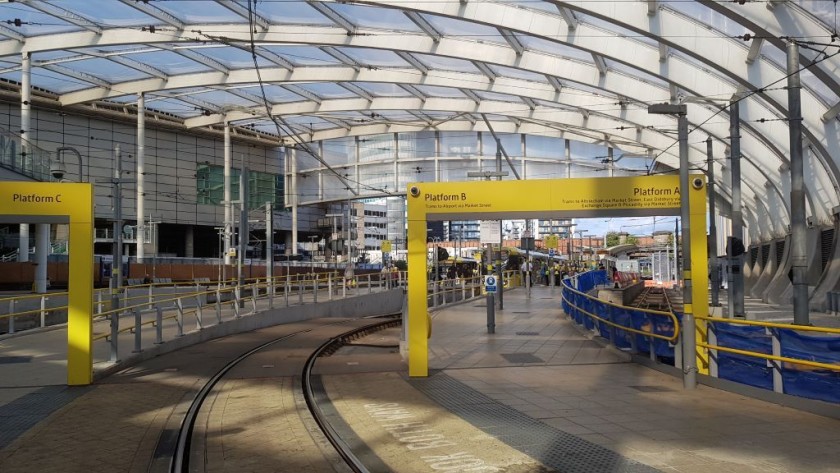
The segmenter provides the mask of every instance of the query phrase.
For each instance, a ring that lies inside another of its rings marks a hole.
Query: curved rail
[[[302,374],[302,384],[306,403],[315,420],[327,438],[347,464],[355,473],[368,473],[369,471],[355,455],[350,448],[340,437],[326,420],[325,416],[316,402],[310,379],[313,367],[317,358],[328,352],[332,352],[345,343],[350,338],[370,332],[400,325],[401,319],[389,319],[384,321],[373,324],[346,332],[329,340],[316,349],[305,363]]]
[[[217,383],[235,366],[255,353],[273,345],[301,334],[310,332],[314,329],[310,328],[288,334],[262,344],[245,352],[229,362],[211,377],[199,391],[194,398],[181,423],[169,469],[170,473],[181,473],[189,471],[189,457],[188,453],[197,416],[204,402]],[[400,324],[401,320],[394,316],[385,321],[380,321],[358,328],[351,330],[329,340],[316,349],[307,361],[304,369],[303,383],[306,402],[316,421],[330,442],[353,471],[360,473],[368,473],[360,461],[352,453],[347,445],[340,439],[332,428],[325,420],[319,408],[315,403],[309,380],[314,360],[327,350],[345,343],[347,339],[356,335],[376,329],[381,329]],[[339,321],[327,325],[339,325],[347,321]]]

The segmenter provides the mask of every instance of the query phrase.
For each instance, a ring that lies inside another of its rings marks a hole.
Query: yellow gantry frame
[[[680,195],[679,176],[659,176],[542,180],[446,182],[409,184],[407,188],[408,238],[408,331],[409,375],[415,377],[428,377],[428,337],[430,321],[427,316],[427,221],[481,219],[602,217],[680,215]],[[703,185],[689,187],[689,219],[691,250],[691,270],[693,305],[684,309],[696,315],[708,316],[708,270],[706,224],[706,199],[705,176],[691,175],[689,182],[700,179]],[[698,371],[708,374],[708,352],[696,351]],[[697,342],[707,342],[705,322],[697,320]]]
[[[0,223],[69,223],[69,256],[67,383],[71,385],[87,385],[92,383],[92,323],[93,301],[93,192],[91,183],[0,182]]]

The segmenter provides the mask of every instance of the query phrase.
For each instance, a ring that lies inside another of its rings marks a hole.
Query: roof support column
[[[744,300],[743,258],[739,251],[743,251],[744,244],[743,237],[743,218],[741,197],[740,136],[740,110],[739,101],[736,99],[730,103],[730,125],[731,207],[731,233],[727,246],[727,252],[729,259],[728,290],[728,317],[745,318]]]
[[[794,324],[803,325],[809,325],[809,316],[807,274],[807,258],[805,216],[806,208],[804,190],[802,140],[801,85],[799,69],[799,48],[795,41],[790,41],[787,48],[788,100],[790,143],[791,190],[790,192],[792,245],[791,249],[793,280],[793,302]]]
[[[291,203],[291,215],[292,219],[291,238],[291,255],[298,255],[298,206],[299,198],[297,168],[297,150],[294,148],[287,148],[287,159],[290,159],[291,190],[286,201]]]
[[[719,290],[720,286],[719,275],[719,263],[717,257],[717,236],[715,198],[715,178],[712,140],[709,136],[706,141],[707,151],[707,172],[708,182],[707,186],[709,213],[709,228],[708,253],[711,266],[710,270],[711,276],[711,306],[716,307],[720,306],[719,297]]]
[[[21,109],[20,134],[21,138],[20,149],[20,161],[18,169],[24,172],[27,168],[26,163],[29,158],[30,114],[31,100],[31,53],[23,52],[21,60]],[[19,225],[19,243],[18,262],[29,262],[29,223],[24,223]]]
[[[224,264],[228,266],[231,262],[229,252],[231,247],[232,227],[231,177],[231,148],[230,125],[225,121],[224,128],[224,146],[223,150],[224,156],[224,189],[223,193],[224,201]]]
[[[137,226],[135,234],[136,242],[136,257],[138,263],[143,263],[145,255],[144,239],[145,231],[145,98],[144,93],[139,93],[137,103],[136,173],[136,212]]]

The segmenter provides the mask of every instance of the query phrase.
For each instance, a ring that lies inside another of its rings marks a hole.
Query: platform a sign
[[[407,187],[408,239],[408,348],[410,376],[428,376],[427,273],[427,222],[455,220],[493,220],[530,218],[555,219],[582,217],[680,216],[681,190],[678,175],[659,175],[606,178],[592,178],[545,180],[526,180],[410,183]],[[705,176],[701,174],[690,175],[690,182],[698,180],[704,184],[687,188],[689,205],[693,294],[693,314],[708,315],[706,239],[706,197]],[[703,373],[703,364],[698,355],[698,366]],[[698,332],[698,340],[706,335]],[[499,237],[494,236],[492,242],[496,243]],[[492,231],[499,227],[496,221]]]

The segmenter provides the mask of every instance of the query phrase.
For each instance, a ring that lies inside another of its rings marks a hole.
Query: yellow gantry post
[[[680,188],[678,175],[608,178],[591,178],[579,179],[414,183],[407,186],[408,240],[408,340],[409,376],[428,377],[428,336],[429,331],[426,272],[427,268],[426,228],[428,220],[448,220],[526,218],[551,218],[680,215]],[[699,189],[692,188],[690,196],[690,227],[694,314],[704,316],[708,314],[705,184]],[[698,367],[701,373],[708,373],[708,354],[697,351]],[[706,325],[701,322],[697,325],[698,340],[706,340]]]
[[[69,256],[67,380],[67,385],[87,385],[92,383],[92,323],[93,301],[93,192],[91,183],[1,182],[0,187],[0,207],[2,211],[0,223],[69,223]]]

